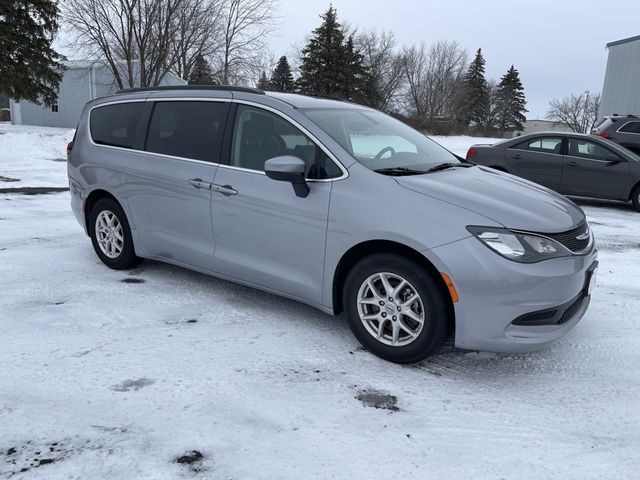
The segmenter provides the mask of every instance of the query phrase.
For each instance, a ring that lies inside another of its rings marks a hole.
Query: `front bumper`
[[[459,296],[459,301],[454,304],[456,319],[455,343],[458,348],[514,353],[541,349],[565,334],[578,323],[588,308],[590,297],[587,291],[590,274],[596,264],[597,252],[594,246],[588,254],[547,260],[531,264],[524,264],[511,261],[499,256],[472,236],[462,240],[436,248],[425,253],[440,271],[448,274],[452,280]],[[538,323],[522,320],[538,318]]]

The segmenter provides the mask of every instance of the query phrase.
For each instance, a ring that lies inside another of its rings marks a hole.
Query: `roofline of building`
[[[611,42],[606,44],[606,47],[609,48],[613,46],[615,46],[627,43],[640,40],[640,35],[635,35],[637,36],[630,37],[623,39]]]

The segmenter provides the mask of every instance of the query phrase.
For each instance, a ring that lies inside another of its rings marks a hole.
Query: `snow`
[[[640,324],[640,215],[622,203],[581,200],[597,238],[600,251],[599,278],[588,313],[575,329],[545,351],[520,356],[458,350],[448,343],[435,357],[414,366],[400,366],[380,360],[361,349],[342,318],[334,318],[299,303],[158,262],[146,261],[131,271],[115,272],[102,265],[70,211],[67,192],[47,195],[0,195],[0,478],[95,479],[302,479],[477,478],[534,479],[637,478],[640,470]],[[70,131],[2,127],[0,138],[0,176],[25,175],[18,165],[31,165],[42,172],[28,181],[50,181],[64,186],[57,162],[45,161],[61,154]],[[442,139],[450,149],[463,149],[478,139]],[[174,460],[196,450],[204,456],[190,464]],[[20,138],[25,150],[7,144]]]
[[[431,136],[429,137],[455,154],[464,158],[466,158],[466,154],[470,146],[476,144],[493,144],[505,140],[501,138],[477,137],[462,136]]]
[[[48,127],[20,126],[0,122],[0,188],[37,187],[68,187],[66,163],[66,146],[73,139],[74,130]],[[2,177],[12,179],[8,181]]]

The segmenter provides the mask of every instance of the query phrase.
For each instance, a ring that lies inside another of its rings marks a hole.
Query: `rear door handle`
[[[512,156],[513,159],[518,159],[522,158],[521,155],[517,154],[513,155]]]
[[[193,179],[189,179],[188,182],[192,186],[197,189],[211,189],[211,183],[203,181],[201,178],[195,178]]]
[[[226,196],[230,196],[237,195],[238,191],[233,188],[232,186],[228,185],[221,185],[213,184],[212,186],[212,190],[216,192],[220,193]]]

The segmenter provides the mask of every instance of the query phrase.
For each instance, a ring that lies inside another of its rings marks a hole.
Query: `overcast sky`
[[[606,65],[606,43],[640,34],[640,0],[529,0],[525,1],[493,0],[332,0],[340,19],[360,29],[374,28],[392,30],[401,44],[417,44],[423,41],[428,44],[440,40],[455,40],[472,52],[481,46],[485,57],[487,78],[499,79],[512,63],[519,70],[525,89],[529,112],[528,118],[545,118],[549,99],[587,90],[601,92]],[[305,36],[320,23],[319,15],[326,10],[330,2],[325,0],[281,0],[282,27],[270,42],[275,55],[293,54],[292,45],[300,45]]]

